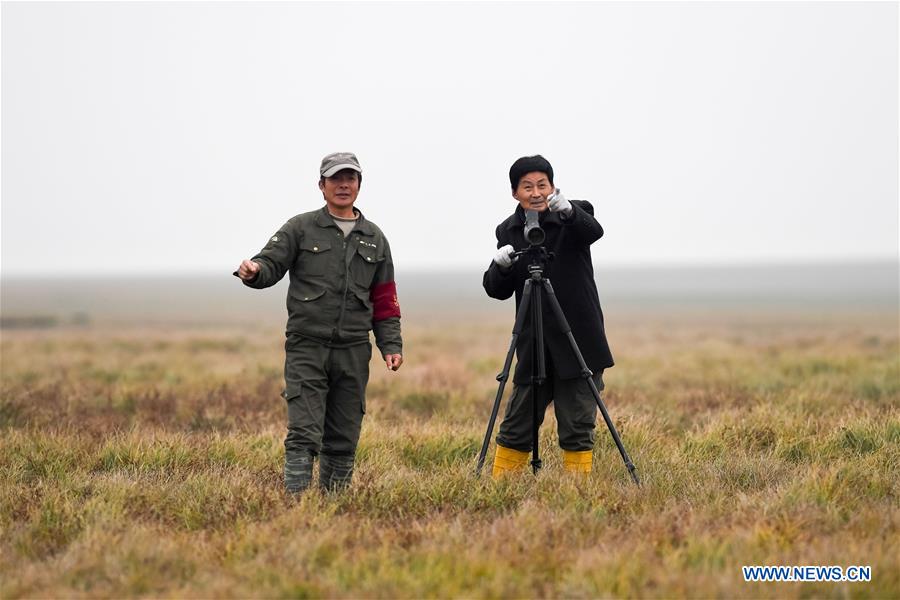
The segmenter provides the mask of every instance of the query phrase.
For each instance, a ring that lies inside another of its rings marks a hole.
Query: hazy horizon
[[[900,312],[900,270],[894,261],[864,263],[674,268],[595,268],[595,277],[604,313],[615,321],[626,314],[667,315],[672,318],[710,314],[731,314],[763,318],[793,315],[822,316],[848,314],[877,316],[888,327],[896,327]],[[0,314],[6,327],[59,324],[167,322],[200,325],[227,322],[257,322],[280,328],[284,321],[287,278],[265,291],[248,288],[230,274],[177,276],[80,277],[2,277],[0,289]],[[415,319],[441,319],[461,315],[506,318],[513,313],[513,300],[500,301],[487,297],[482,288],[482,269],[423,272],[405,268],[396,274],[402,313]]]
[[[895,266],[900,270],[900,252],[895,256],[854,257],[833,259],[825,258],[795,259],[790,258],[763,260],[750,259],[736,260],[675,261],[635,262],[626,261],[610,262],[598,257],[596,252],[592,252],[593,263],[595,272],[624,270],[643,271],[713,270],[720,269],[748,269],[757,270],[791,268],[799,269],[864,266]],[[217,278],[233,273],[234,268],[217,269],[212,267],[200,268],[183,267],[175,270],[151,269],[140,270],[76,271],[15,272],[8,274],[0,270],[0,281],[11,280],[62,280],[152,278],[168,277],[179,278],[201,277],[206,278]],[[480,276],[489,265],[490,260],[481,263],[446,265],[431,267],[420,265],[404,266],[395,260],[395,269],[409,275],[458,274],[477,272]]]

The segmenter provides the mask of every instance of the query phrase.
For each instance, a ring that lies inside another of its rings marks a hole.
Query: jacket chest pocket
[[[366,289],[370,288],[374,279],[378,267],[385,259],[382,249],[373,244],[364,240],[359,240],[351,257],[349,267],[350,275],[356,283]]]
[[[305,275],[325,275],[333,270],[332,257],[334,253],[332,249],[330,240],[303,239],[300,243],[300,254],[298,260],[299,272]]]

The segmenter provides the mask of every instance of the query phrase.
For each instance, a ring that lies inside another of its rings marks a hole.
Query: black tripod
[[[515,254],[521,257],[527,256],[529,261],[528,271],[531,276],[525,281],[521,300],[512,334],[512,338],[502,371],[497,377],[499,386],[476,467],[476,475],[480,474],[484,463],[510,369],[518,338],[524,325],[526,316],[530,315],[534,334],[532,344],[533,425],[532,430],[532,468],[535,475],[543,464],[540,458],[538,440],[540,413],[544,408],[538,393],[546,379],[544,348],[542,304],[542,290],[546,295],[559,326],[566,335],[581,368],[581,374],[587,382],[625,464],[634,482],[640,484],[634,465],[627,453],[592,378],[592,373],[586,364],[559,303],[549,279],[543,278],[543,271],[546,264],[552,257],[543,246],[533,245],[528,249]]]

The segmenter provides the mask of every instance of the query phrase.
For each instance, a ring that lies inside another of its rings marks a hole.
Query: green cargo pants
[[[329,347],[315,341],[291,336],[286,346],[285,376],[286,384],[284,397],[287,402],[288,428],[285,444],[287,454],[307,449],[312,455],[346,456],[351,457],[355,454],[365,410],[365,392],[369,374],[369,363],[372,351],[371,343],[367,342],[347,347]]]
[[[569,379],[559,379],[549,367],[546,380],[542,387],[540,394],[539,427],[543,421],[546,408],[553,402],[558,425],[559,446],[566,451],[580,451],[591,450],[594,444],[597,404],[585,378]],[[515,385],[496,439],[497,444],[511,449],[528,452],[532,449],[533,398],[533,385]],[[592,378],[598,390],[604,390],[602,371],[594,374]]]

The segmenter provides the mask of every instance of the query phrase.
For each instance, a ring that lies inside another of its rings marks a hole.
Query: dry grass
[[[512,323],[483,320],[454,325],[413,323],[406,326],[406,366],[395,375],[374,364],[355,486],[346,495],[309,494],[294,502],[280,491],[284,406],[280,399],[282,350],[279,332],[238,327],[225,331],[171,329],[16,331],[3,334],[0,409],[0,596],[5,597],[274,597],[634,597],[900,597],[900,352],[895,318],[674,318],[632,316],[611,323],[611,340],[619,365],[607,374],[607,404],[645,483],[634,487],[601,421],[593,474],[585,481],[562,474],[552,415],[543,431],[545,469],[537,479],[527,474],[499,483],[471,477]],[[871,583],[744,584],[739,567],[745,564],[872,565]]]

